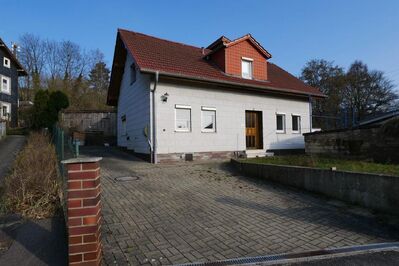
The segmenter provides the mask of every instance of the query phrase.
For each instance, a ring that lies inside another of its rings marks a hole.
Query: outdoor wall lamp
[[[161,101],[163,102],[167,102],[169,95],[170,94],[166,93],[161,96]]]

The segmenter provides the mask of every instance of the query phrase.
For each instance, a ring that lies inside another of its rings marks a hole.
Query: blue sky
[[[105,54],[107,63],[111,65],[117,27],[124,28],[201,47],[206,46],[223,34],[232,39],[250,32],[274,57],[270,60],[298,76],[302,67],[309,59],[318,58],[332,60],[345,67],[357,59],[364,61],[371,68],[385,71],[388,77],[399,85],[399,1],[338,0],[330,1],[325,0],[233,1],[204,0],[198,1],[132,1],[78,0],[58,1],[0,0],[3,11],[0,26],[0,37],[9,44],[25,32],[33,33],[49,39],[74,41],[87,49],[99,48]]]

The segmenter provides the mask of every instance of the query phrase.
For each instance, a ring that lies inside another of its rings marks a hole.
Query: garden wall
[[[391,176],[328,170],[307,167],[285,166],[242,162],[237,160],[232,159],[232,164],[241,172],[245,175],[252,177],[265,179],[277,182],[283,184],[318,193],[354,204],[380,211],[389,213],[399,215],[399,210],[398,206],[399,198],[399,177]]]
[[[324,155],[356,157],[372,159],[377,162],[399,162],[399,137],[392,137],[383,135],[380,127],[372,127],[370,128],[362,128],[343,130],[337,130],[308,133],[304,134],[305,138],[305,150],[306,154],[315,155],[323,154]]]

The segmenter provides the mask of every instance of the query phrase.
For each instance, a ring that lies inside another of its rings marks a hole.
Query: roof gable
[[[3,41],[0,37],[0,48],[1,48],[7,53],[10,58],[10,59],[17,67],[18,75],[21,76],[26,76],[27,74],[26,70],[24,68],[12,52]]]
[[[138,69],[142,72],[149,73],[159,72],[159,75],[192,80],[215,83],[247,89],[257,90],[261,92],[285,93],[305,96],[312,95],[318,97],[324,97],[324,95],[317,89],[307,85],[300,80],[275,65],[268,62],[268,80],[251,80],[226,74],[213,62],[203,57],[208,54],[213,50],[193,46],[154,37],[140,33],[119,29],[118,31],[110,85],[108,93],[108,104],[115,104],[119,93],[120,81],[122,77],[127,52],[133,57]],[[249,34],[232,42],[223,36],[208,47],[213,48],[220,44],[220,41],[232,43],[231,46],[243,41],[248,40],[253,44],[253,39]],[[259,44],[254,44],[260,49]]]

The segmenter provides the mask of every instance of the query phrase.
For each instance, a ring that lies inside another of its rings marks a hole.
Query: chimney
[[[12,43],[11,45],[11,49],[14,56],[17,58],[18,54],[18,53],[20,50],[20,48],[18,44],[16,43]]]

